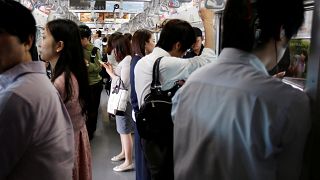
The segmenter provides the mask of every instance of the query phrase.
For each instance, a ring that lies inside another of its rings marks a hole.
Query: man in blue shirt
[[[1,18],[0,21],[0,145],[0,180],[63,180],[68,180],[72,179],[74,144],[73,128],[69,116],[57,91],[47,77],[44,63],[40,61],[32,61],[31,53],[34,41],[36,29],[35,21],[30,11],[19,3],[11,0],[0,0],[0,16],[9,18]]]
[[[257,0],[253,3],[247,0],[228,0],[223,17],[223,49],[217,60],[193,73],[188,79],[182,88],[176,94],[173,101],[172,111],[174,126],[174,170],[175,180],[213,179],[222,180],[298,180],[302,169],[302,160],[305,144],[310,127],[310,113],[309,100],[306,94],[285,84],[280,80],[269,75],[267,71],[274,67],[283,55],[290,39],[296,33],[303,22],[304,16],[303,0]]]

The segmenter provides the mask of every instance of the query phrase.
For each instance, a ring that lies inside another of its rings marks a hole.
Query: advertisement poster
[[[290,59],[290,64],[286,74],[287,74],[287,76],[299,78],[306,78],[307,72],[307,66],[310,49],[310,39],[294,39],[289,42]]]

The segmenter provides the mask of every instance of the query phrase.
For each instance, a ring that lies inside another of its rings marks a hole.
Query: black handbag
[[[136,123],[139,134],[141,138],[149,140],[154,140],[159,142],[172,141],[173,139],[173,124],[171,114],[172,102],[172,98],[176,92],[180,88],[180,84],[175,84],[175,86],[169,90],[163,91],[161,89],[161,84],[159,80],[159,66],[162,56],[155,61],[153,68],[153,76],[150,90],[152,91],[144,98],[144,102],[141,106],[136,116]]]

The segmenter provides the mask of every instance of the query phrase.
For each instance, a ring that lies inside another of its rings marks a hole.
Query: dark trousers
[[[142,147],[140,135],[138,133],[136,125],[135,126],[134,140],[135,148],[135,160],[136,180],[151,180],[150,172],[149,171],[147,167],[145,155],[144,155]]]
[[[103,88],[102,81],[99,82],[95,84],[91,85],[90,86],[90,99],[88,111],[88,119],[86,123],[87,128],[90,141],[92,139],[97,125],[98,111],[100,103],[100,99],[102,90]]]
[[[172,180],[174,179],[173,166],[173,140],[169,140],[164,142],[157,142],[155,141],[142,139],[142,145],[146,159],[147,159],[147,165],[150,171],[151,177],[152,180]]]

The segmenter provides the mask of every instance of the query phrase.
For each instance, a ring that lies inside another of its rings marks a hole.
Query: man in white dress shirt
[[[310,127],[310,117],[309,100],[305,93],[293,88],[279,80],[268,75],[267,70],[272,69],[282,57],[289,40],[296,33],[303,22],[304,16],[303,0],[258,0],[254,3],[247,0],[228,0],[224,14],[223,25],[223,49],[218,59],[209,65],[202,68],[190,76],[187,82],[174,97],[172,111],[174,126],[174,172],[175,180],[215,179],[220,180],[298,180],[300,175],[304,148],[306,140]]]
[[[200,12],[205,30],[205,47],[201,56],[197,56],[192,58],[186,59],[181,58],[192,45],[195,41],[195,34],[193,28],[188,22],[176,19],[169,21],[162,29],[159,40],[152,53],[142,58],[137,64],[134,71],[135,73],[135,85],[139,107],[140,107],[143,102],[144,98],[150,91],[150,87],[152,80],[152,71],[154,63],[158,57],[163,57],[160,63],[160,81],[162,85],[162,90],[167,90],[172,88],[177,80],[186,80],[193,71],[215,60],[215,54],[213,50],[214,46],[213,25],[213,12],[203,8]],[[172,149],[173,144],[172,139],[170,141],[163,144],[150,140],[143,140],[143,150],[146,155],[147,163],[149,169],[153,180],[173,180],[173,166]],[[162,132],[166,134],[171,132]]]

